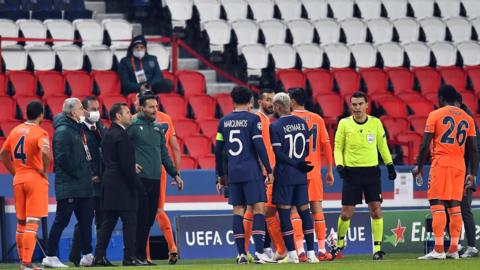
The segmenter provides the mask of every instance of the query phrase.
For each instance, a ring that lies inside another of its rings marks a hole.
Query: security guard
[[[372,221],[372,231],[374,242],[374,251],[373,260],[382,260],[384,253],[381,249],[381,242],[383,235],[383,219],[381,213],[382,192],[378,153],[379,151],[388,171],[388,178],[393,181],[396,177],[396,173],[387,143],[384,129],[380,119],[367,114],[368,98],[364,92],[356,92],[350,97],[352,116],[342,119],[339,123],[335,137],[334,157],[337,165],[337,170],[343,180],[342,197],[342,207],[341,214],[338,220],[338,239],[337,246],[332,249],[333,258],[343,256],[341,252],[345,246],[345,237],[350,225],[350,220],[353,215],[356,205],[362,203],[362,195],[368,205]]]

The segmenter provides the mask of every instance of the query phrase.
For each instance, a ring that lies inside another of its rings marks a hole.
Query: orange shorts
[[[267,184],[266,192],[267,198],[266,207],[276,207],[276,205],[272,203],[273,184]]]
[[[159,195],[158,208],[160,209],[164,209],[166,197],[166,191],[167,173],[164,167],[162,166],[161,176],[160,181],[160,188]]]
[[[308,192],[309,202],[318,201],[323,201],[323,187],[322,178],[317,178],[319,179],[308,179]]]
[[[462,201],[464,187],[465,177],[465,172],[454,167],[434,166],[436,167],[431,167],[429,177],[428,200],[436,199],[449,201],[450,200]]]
[[[15,206],[16,216],[18,220],[26,220],[27,217],[32,217],[39,218],[48,216],[48,183],[42,178],[34,179],[31,181],[14,185],[14,202]]]

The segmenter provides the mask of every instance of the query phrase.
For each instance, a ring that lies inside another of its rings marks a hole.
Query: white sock
[[[315,251],[314,250],[310,250],[308,251],[307,252],[307,256],[308,258],[315,257],[317,257],[315,255]]]
[[[319,249],[318,251],[324,254],[326,254],[326,249],[325,248],[323,249]]]
[[[300,247],[298,250],[298,254],[306,253],[305,252],[305,251],[303,247]]]
[[[295,259],[298,258],[297,255],[296,251],[289,251],[288,253],[288,257],[291,259]]]

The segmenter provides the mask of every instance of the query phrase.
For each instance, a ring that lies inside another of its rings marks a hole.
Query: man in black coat
[[[104,214],[104,219],[97,237],[97,242],[95,252],[94,266],[113,266],[106,258],[106,250],[111,237],[112,232],[119,218],[123,221],[124,254],[123,266],[136,266],[135,249],[137,220],[136,215],[138,204],[137,190],[142,188],[141,183],[135,169],[135,149],[127,134],[126,129],[132,124],[132,117],[128,105],[124,103],[116,103],[111,108],[109,114],[112,124],[110,128],[106,133],[102,141],[102,148],[105,167],[102,180],[102,203]]]

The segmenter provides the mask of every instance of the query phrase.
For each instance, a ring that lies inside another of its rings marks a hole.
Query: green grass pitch
[[[348,256],[341,260],[330,262],[324,262],[316,265],[306,264],[297,264],[299,265],[285,264],[255,265],[251,264],[247,265],[234,265],[234,259],[229,260],[225,259],[189,260],[179,260],[179,264],[172,266],[168,265],[166,261],[157,261],[158,265],[153,267],[135,267],[135,269],[152,269],[193,270],[191,269],[208,270],[241,269],[249,270],[253,269],[319,269],[338,270],[342,269],[353,270],[418,270],[443,270],[467,269],[469,270],[480,269],[480,258],[476,258],[455,260],[431,261],[420,261],[415,258],[421,254],[387,254],[384,261],[372,261],[370,256],[363,255],[361,256]],[[19,264],[0,264],[0,269],[19,269]],[[106,268],[87,268],[90,269],[105,270],[126,269],[128,267],[110,267]],[[70,265],[70,269],[76,269]],[[118,265],[120,263],[114,262]]]

